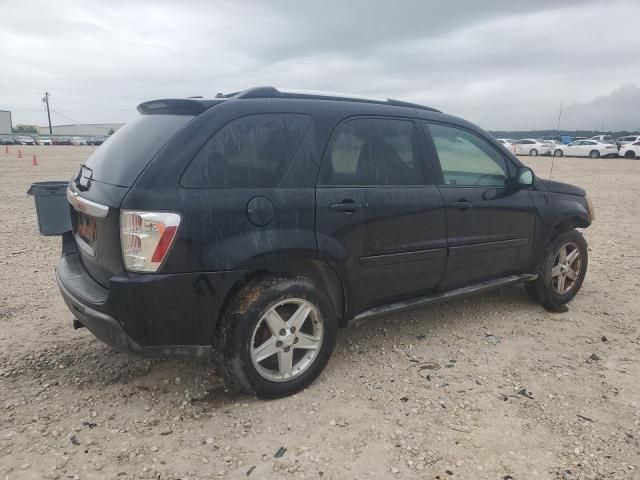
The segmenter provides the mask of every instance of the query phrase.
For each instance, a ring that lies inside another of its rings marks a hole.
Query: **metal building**
[[[80,124],[58,125],[52,125],[52,135],[82,136],[107,136],[111,130],[116,131],[125,124],[121,123],[107,123],[105,124]],[[40,135],[49,135],[49,126],[42,126],[37,128]]]
[[[12,134],[12,119],[10,111],[0,110],[0,134]]]

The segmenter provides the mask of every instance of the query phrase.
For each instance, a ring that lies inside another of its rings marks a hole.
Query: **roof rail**
[[[289,98],[348,101],[379,104],[420,109],[441,113],[441,111],[433,108],[413,103],[385,98],[380,98],[332,92],[304,90],[282,89],[277,89],[271,86],[261,86],[252,88],[239,92],[227,95],[225,96],[237,99],[276,98]]]

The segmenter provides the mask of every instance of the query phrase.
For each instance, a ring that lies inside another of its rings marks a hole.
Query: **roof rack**
[[[379,104],[420,109],[441,113],[441,111],[433,108],[413,103],[385,98],[380,98],[333,92],[316,91],[308,90],[280,89],[270,86],[263,86],[261,87],[256,87],[226,95],[227,98],[241,99],[272,98],[294,98],[305,99],[328,100],[337,100]]]

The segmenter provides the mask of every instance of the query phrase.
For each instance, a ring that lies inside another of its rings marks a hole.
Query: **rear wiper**
[[[81,164],[80,170],[77,176],[75,177],[74,182],[75,186],[77,187],[79,191],[86,191],[90,188],[91,184],[91,180],[93,175],[93,170],[85,165],[87,164]],[[83,183],[83,179],[87,180]],[[84,173],[87,172],[87,174]]]

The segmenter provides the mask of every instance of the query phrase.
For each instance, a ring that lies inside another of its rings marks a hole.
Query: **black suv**
[[[73,229],[63,235],[63,252],[57,268],[57,281],[77,327],[84,326],[113,348],[130,351],[194,349],[203,354],[213,345],[226,379],[245,391],[264,397],[284,396],[304,388],[319,375],[332,353],[338,327],[353,319],[360,320],[517,282],[525,282],[528,291],[547,308],[559,310],[577,294],[587,270],[587,244],[577,229],[590,226],[594,211],[582,188],[538,178],[489,134],[470,123],[427,107],[398,101],[260,87],[212,99],[169,99],[146,102],[139,106],[140,117],[119,130],[91,156],[70,184],[67,192]]]

